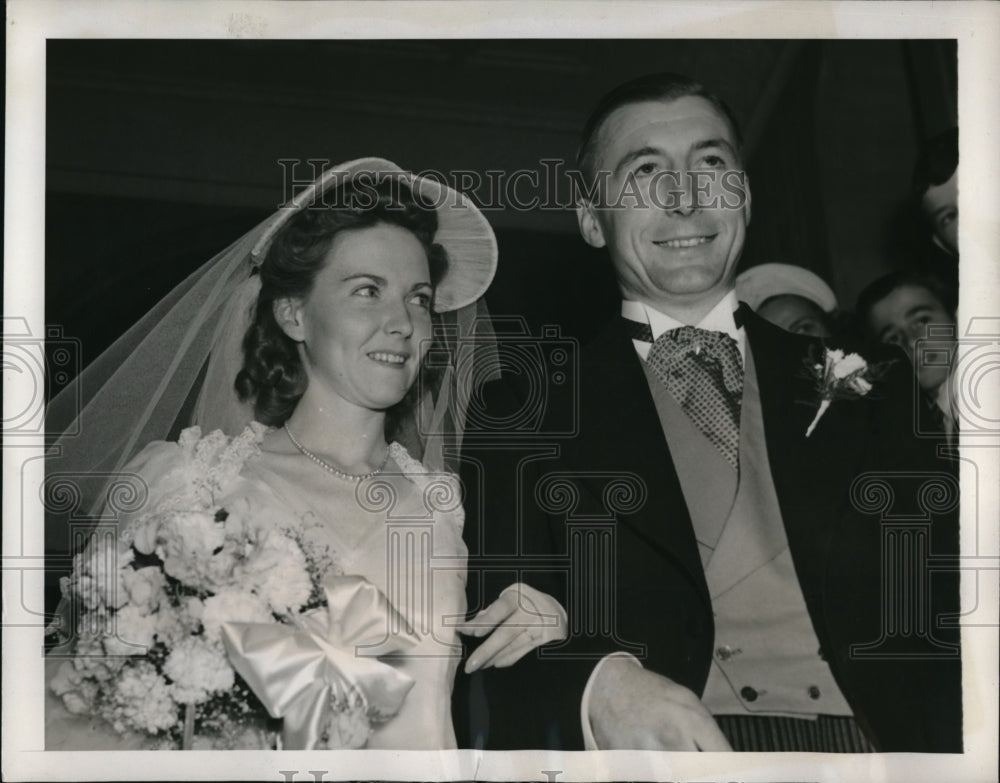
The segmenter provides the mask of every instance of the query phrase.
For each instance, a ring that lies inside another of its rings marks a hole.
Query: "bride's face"
[[[401,401],[415,380],[430,341],[432,289],[426,252],[418,239],[409,231],[394,225],[382,224],[373,227],[343,231],[335,237],[310,294],[294,305],[298,331],[292,337],[301,341],[310,388],[317,383],[354,405],[373,410],[383,410]]]

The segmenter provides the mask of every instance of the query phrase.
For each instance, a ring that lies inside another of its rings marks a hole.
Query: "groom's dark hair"
[[[308,379],[299,354],[297,343],[284,332],[275,319],[274,302],[287,297],[300,298],[308,295],[324,265],[335,236],[345,230],[369,228],[381,224],[400,226],[415,235],[426,250],[432,286],[436,286],[447,270],[448,258],[445,249],[433,241],[438,226],[437,213],[398,178],[373,173],[357,175],[333,193],[323,194],[317,202],[295,213],[277,232],[258,271],[261,287],[252,322],[243,340],[244,364],[234,383],[240,400],[253,400],[255,419],[270,426],[281,426],[291,415],[306,389]],[[420,389],[433,388],[433,380],[427,375],[439,372],[424,362],[421,367],[422,377],[411,388],[402,401],[387,411],[386,434],[391,439],[409,407],[414,404]]]
[[[734,113],[724,101],[698,82],[686,76],[669,72],[662,72],[642,76],[621,84],[607,93],[600,99],[584,125],[577,153],[577,167],[582,174],[588,187],[594,182],[597,172],[595,168],[600,131],[606,119],[616,110],[625,106],[652,101],[669,102],[688,96],[701,97],[708,101],[729,124],[738,156],[742,157],[742,140],[739,123]]]

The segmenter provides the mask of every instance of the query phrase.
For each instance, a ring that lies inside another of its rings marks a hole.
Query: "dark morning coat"
[[[572,616],[569,641],[548,646],[510,667],[457,676],[453,711],[460,746],[502,750],[522,748],[583,749],[579,707],[587,679],[601,654],[622,648],[637,654],[645,666],[701,694],[705,685],[715,644],[711,605],[688,511],[641,364],[621,319],[615,319],[577,356],[578,379],[556,375],[545,345],[534,356],[545,365],[492,384],[486,395],[485,414],[471,416],[463,454],[462,476],[466,491],[470,613],[486,605],[513,580],[528,582],[559,597]],[[757,371],[770,465],[793,561],[823,654],[866,735],[882,751],[961,751],[961,680],[956,631],[941,616],[957,610],[957,574],[951,557],[958,549],[955,462],[937,456],[937,441],[914,436],[912,372],[904,360],[891,362],[881,382],[863,399],[834,401],[809,439],[804,436],[820,402],[808,364],[823,352],[818,341],[781,331],[741,305],[740,313]],[[901,546],[907,563],[895,570],[917,588],[907,593],[886,588],[883,564]],[[613,541],[610,560],[587,565],[585,552]],[[583,585],[611,600],[587,598]]]

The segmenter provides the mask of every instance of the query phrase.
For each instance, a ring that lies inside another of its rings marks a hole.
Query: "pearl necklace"
[[[312,452],[307,449],[297,440],[288,427],[286,422],[284,429],[294,446],[305,456],[327,471],[343,480],[356,483],[380,474],[386,467],[389,457],[389,451],[388,446],[381,464],[373,471],[362,474],[354,474],[343,471],[328,463]]]

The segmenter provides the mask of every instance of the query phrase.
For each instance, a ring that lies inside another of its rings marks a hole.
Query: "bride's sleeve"
[[[111,500],[115,492],[114,484],[109,485],[106,496],[99,506],[98,517],[104,520],[113,519],[119,531],[124,529],[131,523],[159,506],[172,495],[182,492],[190,482],[190,447],[182,446],[183,439],[190,433],[197,440],[197,427],[182,433],[182,442],[155,441],[149,444],[118,473],[118,486],[127,488],[128,501],[118,511],[108,511],[118,504]],[[65,597],[60,601],[47,633],[57,635],[60,646],[67,646],[72,635],[71,623],[73,615]],[[87,544],[85,548],[77,549],[76,556],[85,555],[91,544]],[[74,560],[74,569],[79,561]]]
[[[130,505],[128,509],[118,514],[119,528],[163,505],[170,497],[187,491],[191,485],[192,455],[193,447],[199,435],[197,427],[183,432],[178,442],[156,441],[149,444],[121,471],[131,480],[135,481],[144,498],[143,502]]]

